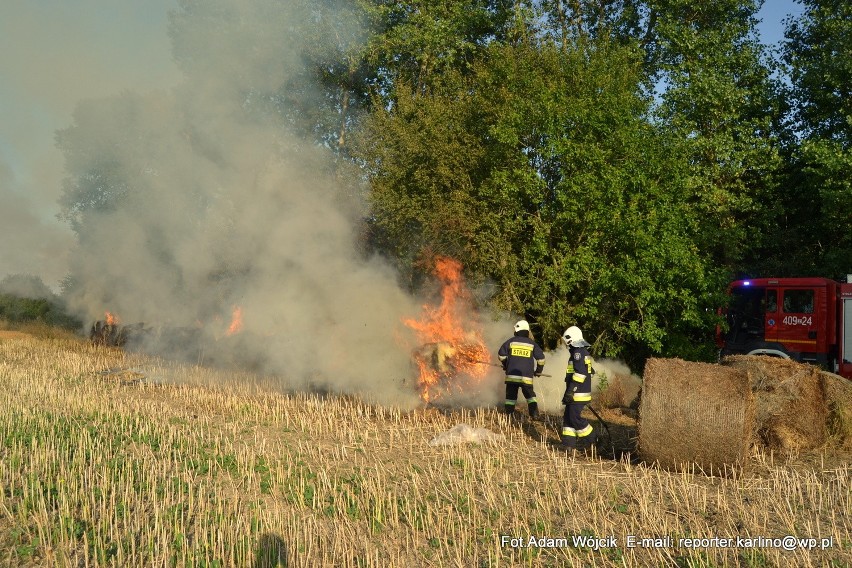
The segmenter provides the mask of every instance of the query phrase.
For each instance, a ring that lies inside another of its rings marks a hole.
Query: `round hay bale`
[[[819,373],[826,399],[826,405],[828,410],[827,423],[828,436],[834,440],[841,448],[852,450],[852,381],[836,374],[823,371]]]
[[[826,442],[828,409],[823,384],[820,378],[820,370],[814,366],[780,358],[764,356],[734,356],[725,358],[724,364],[741,370],[748,374],[756,405],[756,433],[767,448],[786,453],[806,451],[822,446]]]
[[[639,413],[639,451],[645,461],[659,463],[661,467],[677,470],[697,466],[703,470],[722,472],[733,466],[744,466],[753,439],[755,404],[747,375],[738,369],[705,363],[688,362],[678,359],[652,359],[646,363]]]

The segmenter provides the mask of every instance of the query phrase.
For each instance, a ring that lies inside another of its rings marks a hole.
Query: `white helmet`
[[[566,346],[571,346],[578,347],[589,346],[590,344],[584,340],[582,332],[578,326],[572,326],[564,331],[563,338]]]
[[[530,328],[529,323],[525,320],[520,320],[514,324],[514,331],[516,332],[524,330],[529,332]]]

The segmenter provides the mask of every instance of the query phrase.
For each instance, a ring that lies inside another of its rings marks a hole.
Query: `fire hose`
[[[489,365],[491,366],[503,368],[502,364],[493,363],[485,361],[475,360],[471,360],[471,362],[479,364]],[[548,377],[552,377],[552,375],[542,373],[542,374],[536,376]]]
[[[613,459],[615,459],[615,448],[612,436],[607,424],[606,423],[590,404],[586,406],[603,426],[606,432],[607,436],[609,440],[613,455]]]

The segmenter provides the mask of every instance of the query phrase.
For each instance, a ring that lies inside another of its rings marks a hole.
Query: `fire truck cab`
[[[852,274],[846,284],[823,278],[765,278],[733,281],[729,286],[730,303],[724,313],[728,329],[717,328],[717,342],[721,356],[736,354],[770,355],[818,365],[852,380]]]

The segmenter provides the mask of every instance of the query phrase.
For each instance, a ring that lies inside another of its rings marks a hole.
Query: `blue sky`
[[[766,0],[757,17],[763,20],[758,26],[762,41],[768,44],[776,44],[783,40],[784,27],[782,22],[789,13],[797,16],[802,13],[802,6],[792,0]]]
[[[167,32],[167,15],[177,0],[19,0],[1,0],[0,5],[0,184],[0,280],[7,274],[28,273],[37,275],[54,288],[67,271],[67,260],[73,237],[68,227],[56,220],[63,173],[63,157],[54,145],[55,131],[71,126],[74,107],[80,100],[116,94],[128,90],[143,92],[170,88],[178,82],[179,74],[172,60]],[[758,15],[763,21],[758,28],[765,43],[776,44],[783,39],[783,20],[787,14],[799,14],[802,8],[792,0],[767,0]]]

